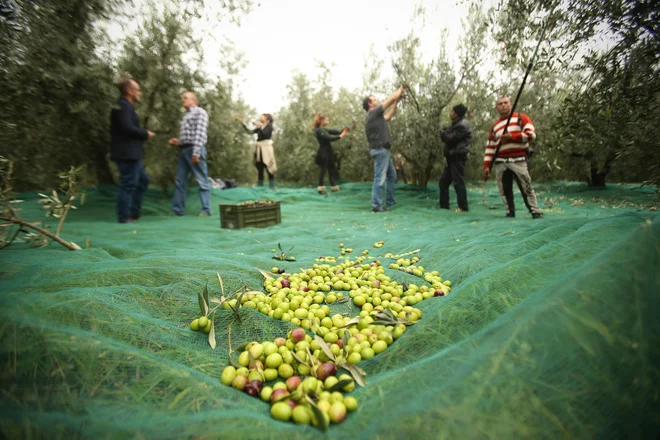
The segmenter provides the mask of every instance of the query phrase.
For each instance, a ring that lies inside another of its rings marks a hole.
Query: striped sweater
[[[508,127],[508,131],[512,136],[512,141],[507,143],[503,143],[498,154],[498,159],[525,157],[529,148],[529,142],[536,140],[536,132],[531,120],[525,113],[514,113],[511,119]],[[501,117],[495,123],[489,134],[485,150],[484,163],[484,168],[489,168],[489,165],[492,160],[496,150],[498,142],[503,133],[505,124],[508,117]]]

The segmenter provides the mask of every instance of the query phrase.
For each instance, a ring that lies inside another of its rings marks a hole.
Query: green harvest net
[[[20,242],[0,251],[2,382],[0,428],[5,438],[319,438],[318,429],[272,420],[267,403],[219,383],[220,373],[227,364],[229,325],[233,347],[252,340],[263,341],[285,335],[294,325],[271,319],[252,309],[241,309],[243,320],[239,325],[228,311],[216,316],[217,349],[210,349],[205,334],[188,330],[188,323],[200,314],[196,296],[208,280],[213,295],[219,295],[216,271],[221,274],[228,292],[246,286],[260,290],[263,277],[256,268],[286,267],[288,272],[310,267],[319,255],[338,255],[340,241],[354,249],[353,257],[368,248],[371,256],[421,249],[421,265],[455,283],[449,296],[428,299],[416,305],[425,315],[383,353],[359,364],[367,371],[367,386],[353,391],[360,405],[341,425],[331,425],[326,437],[377,439],[400,438],[466,439],[557,438],[650,438],[660,431],[660,217],[648,209],[654,195],[632,186],[614,186],[604,191],[588,191],[580,184],[535,185],[546,216],[544,220],[531,220],[517,194],[518,218],[506,220],[494,185],[487,186],[484,206],[479,184],[469,187],[470,212],[461,214],[436,210],[438,191],[420,192],[398,185],[396,208],[388,213],[370,213],[370,184],[347,184],[340,192],[320,197],[313,188],[239,189],[213,192],[214,217],[196,217],[200,205],[195,189],[189,195],[187,217],[168,217],[170,201],[156,191],[147,194],[142,220],[135,225],[115,224],[113,191],[105,188],[89,192],[85,206],[71,213],[62,236],[87,248],[73,253],[54,243],[44,249],[30,249]],[[219,227],[218,205],[272,197],[282,202],[282,224],[263,229],[226,230]],[[270,258],[279,241],[299,261],[279,263]],[[35,195],[25,195],[24,218],[41,219]],[[394,280],[420,283],[421,279],[395,270],[385,269]],[[351,303],[331,307],[333,311],[359,313]],[[375,250],[373,243],[382,240],[386,246]]]

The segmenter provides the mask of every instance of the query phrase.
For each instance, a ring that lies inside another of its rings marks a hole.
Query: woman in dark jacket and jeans
[[[325,172],[328,171],[329,179],[332,191],[338,191],[339,187],[335,183],[335,179],[337,174],[335,166],[335,158],[331,143],[344,137],[348,131],[348,128],[341,131],[326,128],[329,123],[329,118],[319,113],[314,116],[313,126],[316,138],[319,143],[319,149],[316,156],[315,162],[320,168],[319,185],[317,190],[321,194],[325,194],[326,190],[324,183]]]

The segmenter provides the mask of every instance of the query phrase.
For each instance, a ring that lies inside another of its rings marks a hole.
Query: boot
[[[319,186],[317,189],[318,193],[324,195],[326,194],[326,187],[324,186]]]
[[[262,179],[261,179],[259,180],[258,181],[257,186],[259,186],[259,187],[263,186],[263,182],[264,183]]]
[[[273,177],[269,179],[269,186],[271,190],[274,190],[275,188],[275,181],[274,177]]]
[[[332,192],[336,192],[339,191],[340,187],[339,189],[339,186],[335,185],[333,186],[331,186],[331,190]]]

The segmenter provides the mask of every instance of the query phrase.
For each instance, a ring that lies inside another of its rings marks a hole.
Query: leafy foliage
[[[338,170],[343,180],[370,181],[373,171],[366,143],[362,98],[372,94],[382,99],[404,82],[411,91],[390,123],[394,153],[401,153],[412,168],[413,182],[423,189],[444,167],[439,128],[449,123],[448,110],[458,102],[466,103],[474,139],[466,170],[469,179],[481,178],[485,139],[496,116],[494,105],[500,95],[514,95],[544,25],[549,29],[517,109],[530,115],[539,133],[531,168],[535,179],[583,179],[593,186],[604,186],[606,179],[660,183],[659,83],[660,23],[657,1],[609,0],[596,5],[586,0],[500,0],[490,9],[484,9],[482,2],[470,1],[458,47],[447,47],[445,33],[440,52],[430,61],[422,55],[417,29],[389,46],[390,64],[372,49],[365,62],[361,89],[334,88],[332,67],[320,63],[317,78],[295,72],[287,88],[287,104],[275,112],[275,145],[279,181],[314,182],[319,172],[314,159],[318,146],[310,123],[317,112],[329,115],[331,128],[350,127],[349,135],[334,144]],[[201,0],[149,2],[136,30],[116,48],[110,46],[102,23],[134,21],[130,2],[106,0],[42,2],[16,0],[0,6],[0,154],[13,161],[16,190],[53,187],[58,180],[58,170],[84,166],[80,185],[113,182],[113,165],[108,159],[108,115],[118,96],[114,85],[120,76],[130,76],[142,84],[143,101],[136,107],[144,125],[158,134],[146,144],[145,164],[152,182],[165,190],[173,184],[177,150],[167,145],[167,138],[177,136],[181,114],[180,96],[186,89],[194,90],[210,117],[208,159],[210,176],[236,179],[240,183],[254,182],[256,173],[252,163],[252,140],[231,117],[253,112],[235,93],[232,77],[238,73],[245,62],[231,45],[218,44],[226,74],[221,80],[205,73],[202,38],[210,38],[195,32],[196,20],[210,19],[238,21],[257,5],[251,0],[224,0],[218,3]],[[414,19],[423,19],[424,9],[419,7]],[[597,50],[595,41],[604,41]]]

